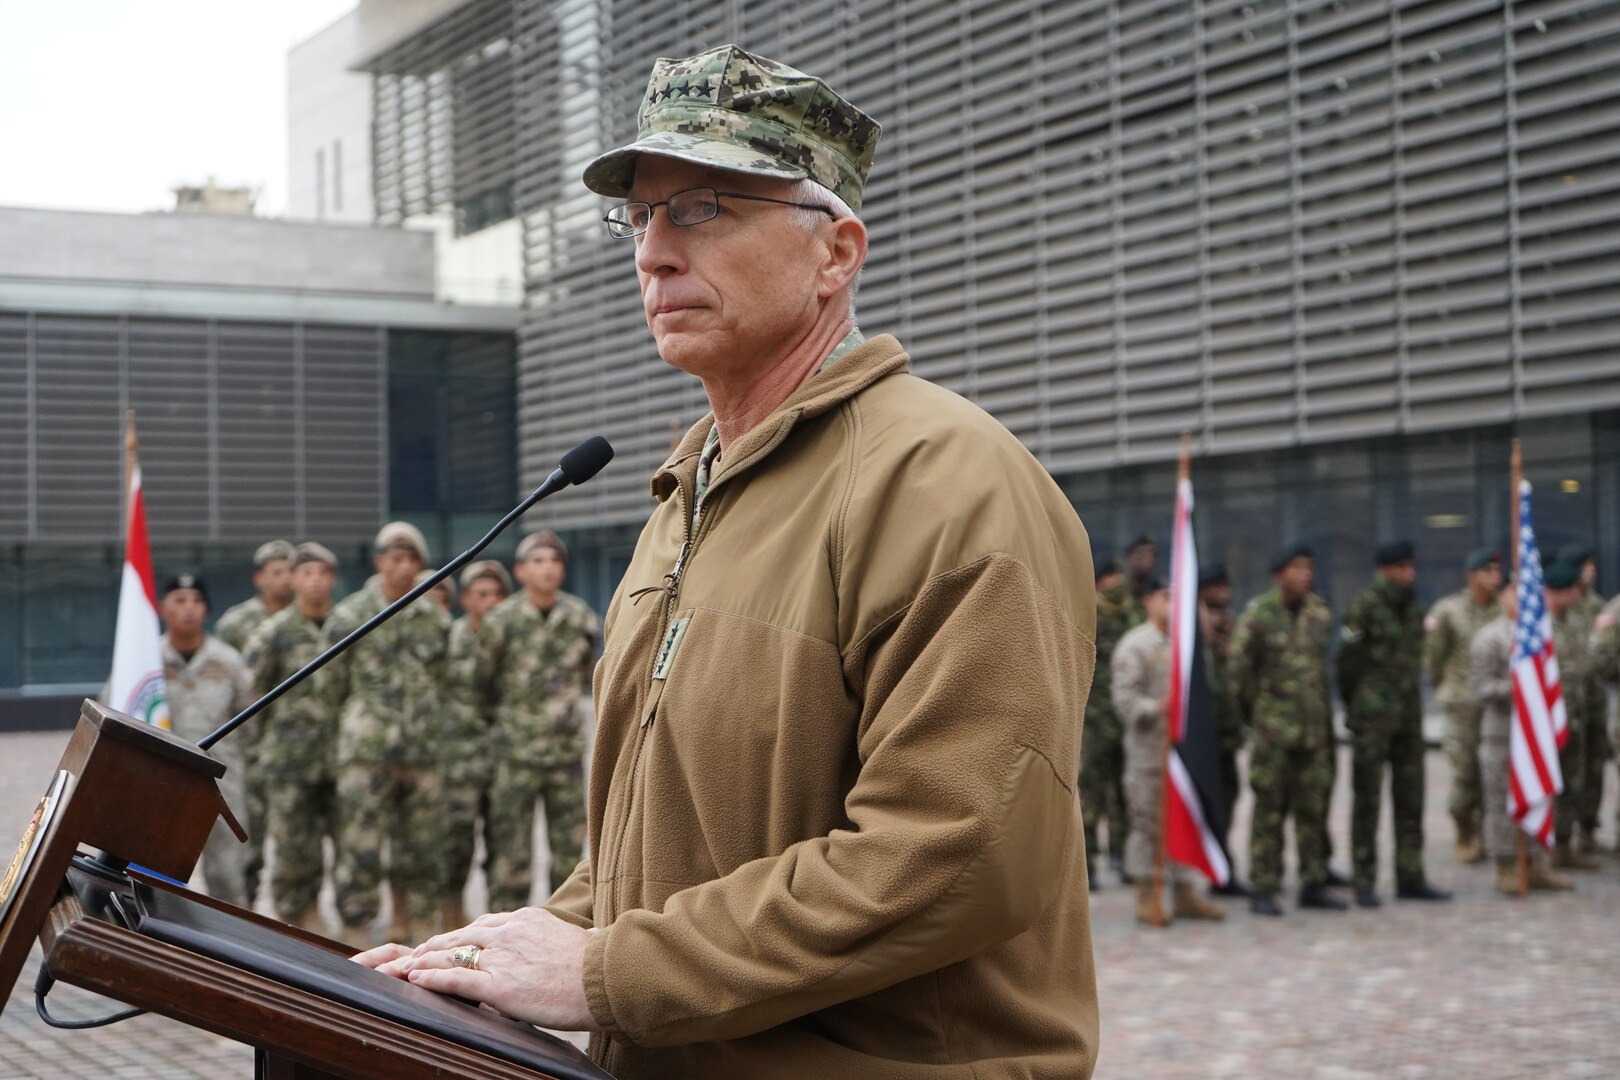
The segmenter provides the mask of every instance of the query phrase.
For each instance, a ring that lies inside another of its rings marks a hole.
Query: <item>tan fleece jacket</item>
[[[589,835],[592,856],[552,898],[550,910],[578,924],[602,927],[585,954],[586,993],[605,1034],[592,1039],[592,1056],[622,1079],[795,1077],[847,1080],[1090,1076],[1098,1025],[1084,860],[1075,792],[1081,721],[1094,663],[1094,593],[1088,540],[1071,506],[1035,459],[995,420],[961,397],[911,376],[897,340],[882,335],[827,368],[725,453],[716,467],[696,536],[687,537],[696,460],[713,417],[700,421],[651,483],[658,502],[608,614],[595,688],[599,731],[590,780]]]

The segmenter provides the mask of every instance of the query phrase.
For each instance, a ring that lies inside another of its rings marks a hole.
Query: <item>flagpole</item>
[[[120,536],[127,537],[130,509],[130,482],[137,465],[138,445],[136,430],[136,414],[133,408],[126,412],[126,428],[123,446],[124,450],[122,474],[122,486],[120,498]]]
[[[1512,584],[1508,587],[1516,588],[1521,570],[1520,561],[1521,504],[1522,456],[1520,439],[1516,437],[1512,440],[1510,461],[1512,522],[1511,547]],[[1516,887],[1518,898],[1526,898],[1528,891],[1528,847],[1526,835],[1522,828],[1514,828],[1517,839],[1516,852]],[[1510,702],[1510,708],[1517,707]]]
[[[1164,735],[1161,754],[1161,797],[1158,802],[1159,820],[1155,858],[1153,902],[1152,911],[1155,926],[1166,925],[1163,907],[1163,896],[1167,873],[1167,808],[1169,796],[1172,718],[1167,713],[1164,718]],[[1190,479],[1191,432],[1183,432],[1181,437],[1177,476],[1176,497],[1179,506],[1181,484]],[[1171,566],[1172,582],[1178,568]],[[1172,559],[1176,540],[1172,537]],[[1171,679],[1177,678],[1177,673],[1172,672]],[[1172,594],[1172,603],[1178,599]]]

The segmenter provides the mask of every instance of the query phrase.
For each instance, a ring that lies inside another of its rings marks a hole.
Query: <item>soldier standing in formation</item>
[[[393,940],[420,940],[419,929],[431,927],[445,878],[442,862],[443,818],[437,747],[444,721],[441,695],[450,618],[440,605],[424,598],[404,609],[323,668],[317,677],[319,694],[338,715],[337,788],[339,816],[335,877],[339,909],[350,944],[369,944],[368,928],[379,912],[385,839],[389,848],[388,878],[394,902]],[[422,532],[404,521],[383,526],[374,543],[377,585],[349,596],[335,607],[325,626],[328,643],[337,642],[408,592],[429,555]]]
[[[1596,696],[1602,716],[1606,719],[1608,694],[1611,687],[1620,688],[1620,594],[1607,602],[1595,619],[1591,643],[1591,657]],[[1598,823],[1595,816],[1586,832],[1595,848],[1595,835]],[[1597,800],[1601,806],[1602,779],[1603,775],[1600,768],[1595,785]],[[1611,739],[1608,744],[1613,750],[1613,743]]]
[[[476,639],[475,680],[492,715],[494,766],[485,836],[490,855],[490,906],[495,911],[515,910],[528,904],[531,890],[535,799],[543,800],[551,854],[550,877],[552,891],[568,878],[582,857],[585,825],[584,773],[585,734],[580,725],[580,702],[589,692],[600,628],[595,613],[580,599],[560,590],[566,573],[567,548],[554,533],[544,530],[527,535],[516,548],[515,575],[524,589],[498,604],[485,619]]]
[[[463,897],[475,850],[478,816],[487,813],[489,785],[493,769],[488,719],[476,681],[476,641],[486,616],[512,592],[512,578],[498,561],[484,560],[467,564],[459,577],[463,615],[451,624],[447,651],[445,697],[447,725],[440,745],[446,842],[444,863],[446,878],[439,919],[444,927],[458,927],[467,923]]]
[[[1421,668],[1423,613],[1415,591],[1415,553],[1410,542],[1382,544],[1375,554],[1377,572],[1374,582],[1352,601],[1344,618],[1337,664],[1340,692],[1345,702],[1352,747],[1353,774],[1352,861],[1356,903],[1365,909],[1381,905],[1376,891],[1378,826],[1385,768],[1389,770],[1394,822],[1396,895],[1399,899],[1450,900],[1450,895],[1427,884],[1423,866],[1424,740],[1422,725]]]
[[[1496,863],[1496,889],[1507,895],[1517,896],[1517,850],[1519,829],[1508,810],[1511,730],[1514,712],[1514,685],[1512,675],[1516,597],[1512,587],[1502,587],[1498,596],[1501,614],[1477,632],[1469,647],[1468,677],[1470,690],[1481,711],[1478,757],[1483,818],[1483,843],[1486,855]],[[1534,890],[1560,890],[1573,888],[1573,880],[1550,869],[1539,844],[1530,844],[1527,885]]]
[[[1588,853],[1577,850],[1572,841],[1585,809],[1585,782],[1587,775],[1587,757],[1592,751],[1588,711],[1592,678],[1589,650],[1591,636],[1589,622],[1580,609],[1583,594],[1576,565],[1555,560],[1544,573],[1548,613],[1553,627],[1554,645],[1568,726],[1568,737],[1559,754],[1564,789],[1556,799],[1553,865],[1559,869],[1590,870],[1598,866]]]
[[[1130,592],[1133,599],[1140,605],[1145,595],[1149,581],[1154,578],[1157,564],[1157,550],[1156,541],[1149,535],[1143,534],[1134,539],[1125,550],[1124,558]]]
[[[1143,611],[1129,591],[1118,560],[1099,560],[1095,575],[1097,614],[1095,638],[1096,658],[1092,687],[1085,704],[1080,777],[1084,839],[1091,888],[1099,885],[1093,861],[1099,854],[1097,823],[1106,820],[1111,859],[1127,884],[1131,881],[1128,868],[1123,863],[1129,829],[1122,782],[1125,774],[1123,734],[1111,695],[1111,657],[1116,646],[1129,630],[1143,621]]]
[[[1486,857],[1480,833],[1482,813],[1479,755],[1481,708],[1471,689],[1469,678],[1470,646],[1476,634],[1499,614],[1497,595],[1502,585],[1501,553],[1483,547],[1470,553],[1466,561],[1467,587],[1436,602],[1424,620],[1423,659],[1438,701],[1444,706],[1447,718],[1445,743],[1453,774],[1448,808],[1456,827],[1456,856],[1461,863],[1474,863]]]
[[[336,792],[337,710],[317,693],[314,683],[307,680],[278,701],[270,714],[258,718],[256,766],[268,798],[269,834],[275,841],[275,860],[270,885],[276,914],[280,919],[315,933],[326,933],[316,907],[324,872],[323,838],[336,838]],[[293,603],[263,621],[249,640],[245,658],[254,675],[253,694],[263,696],[327,648],[326,623],[332,610],[338,560],[326,546],[308,541],[297,546],[292,562]]]
[[[1135,878],[1137,893],[1136,915],[1140,923],[1153,924],[1158,913],[1155,867],[1160,841],[1166,746],[1167,702],[1170,680],[1170,640],[1167,632],[1171,600],[1169,586],[1155,575],[1145,583],[1143,603],[1147,620],[1126,633],[1112,653],[1111,696],[1123,731],[1126,794],[1133,826],[1126,847],[1126,869]],[[1173,884],[1172,917],[1223,920],[1224,913],[1194,890],[1193,876],[1185,867],[1172,863],[1167,867]]]
[[[1579,781],[1581,794],[1576,805],[1578,818],[1573,839],[1576,850],[1588,861],[1598,850],[1596,835],[1601,807],[1605,768],[1613,753],[1607,725],[1608,702],[1606,684],[1590,659],[1581,698],[1583,712],[1580,718],[1584,748],[1583,771]],[[1589,654],[1605,602],[1596,589],[1597,564],[1593,550],[1588,544],[1576,541],[1559,549],[1558,560],[1577,569],[1579,597],[1574,608],[1585,629]],[[1578,720],[1572,712],[1569,718],[1572,725]]]
[[[1212,564],[1200,574],[1198,585],[1198,609],[1206,655],[1206,669],[1213,699],[1214,716],[1220,755],[1220,777],[1227,821],[1232,822],[1241,784],[1238,757],[1246,737],[1243,715],[1231,693],[1230,650],[1235,618],[1231,608],[1233,592],[1224,564]],[[1248,890],[1233,875],[1226,884],[1212,890],[1216,895],[1245,896]]]
[[[215,635],[239,653],[245,653],[252,634],[265,619],[287,607],[292,601],[291,564],[295,549],[289,541],[276,539],[261,544],[254,552],[252,581],[256,595],[226,610],[215,623]],[[249,899],[256,897],[264,863],[264,838],[267,832],[268,798],[257,765],[257,743],[262,731],[256,727],[254,731],[244,733],[243,770],[245,774],[247,846],[246,862]]]
[[[1231,649],[1231,688],[1251,734],[1250,782],[1255,798],[1250,840],[1251,870],[1251,911],[1261,915],[1282,915],[1276,896],[1282,880],[1285,819],[1293,815],[1300,876],[1300,907],[1345,911],[1346,905],[1328,892],[1327,850],[1323,840],[1333,780],[1331,717],[1326,666],[1332,619],[1326,604],[1311,591],[1314,578],[1313,553],[1309,547],[1295,546],[1280,553],[1272,562],[1274,588],[1251,601],[1237,625]]]
[[[163,587],[159,612],[166,628],[162,648],[172,730],[175,735],[195,744],[252,702],[251,677],[238,650],[203,630],[209,604],[206,586],[200,578],[190,573],[178,575]],[[210,896],[241,908],[249,905],[246,848],[222,820],[216,821],[203,852],[202,865]],[[233,813],[242,814],[246,798],[241,745],[226,738],[209,751],[227,767],[218,785]]]

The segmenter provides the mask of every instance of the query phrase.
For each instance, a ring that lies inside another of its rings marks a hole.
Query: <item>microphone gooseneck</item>
[[[593,477],[612,459],[614,452],[607,439],[599,435],[588,439],[563,455],[559,465],[538,488],[496,523],[484,537],[364,624],[336,643],[198,743],[200,749],[206,750],[255,716],[385,621],[471,561],[508,527],[539,501],[568,486],[581,484]]]

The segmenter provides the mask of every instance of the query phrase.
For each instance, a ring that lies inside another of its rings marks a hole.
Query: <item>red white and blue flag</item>
[[[1531,484],[1520,481],[1519,576],[1511,671],[1514,691],[1514,714],[1510,737],[1509,810],[1522,829],[1545,846],[1552,845],[1555,798],[1563,789],[1558,752],[1568,739],[1568,723],[1550,619],[1546,606],[1542,568],[1531,519]]]
[[[1231,878],[1230,862],[1223,842],[1228,828],[1220,769],[1220,754],[1212,688],[1209,682],[1197,600],[1199,574],[1192,522],[1193,497],[1190,479],[1178,480],[1171,562],[1170,681],[1168,706],[1169,746],[1166,768],[1164,831],[1166,857],[1199,870],[1216,885],[1225,885]]]

